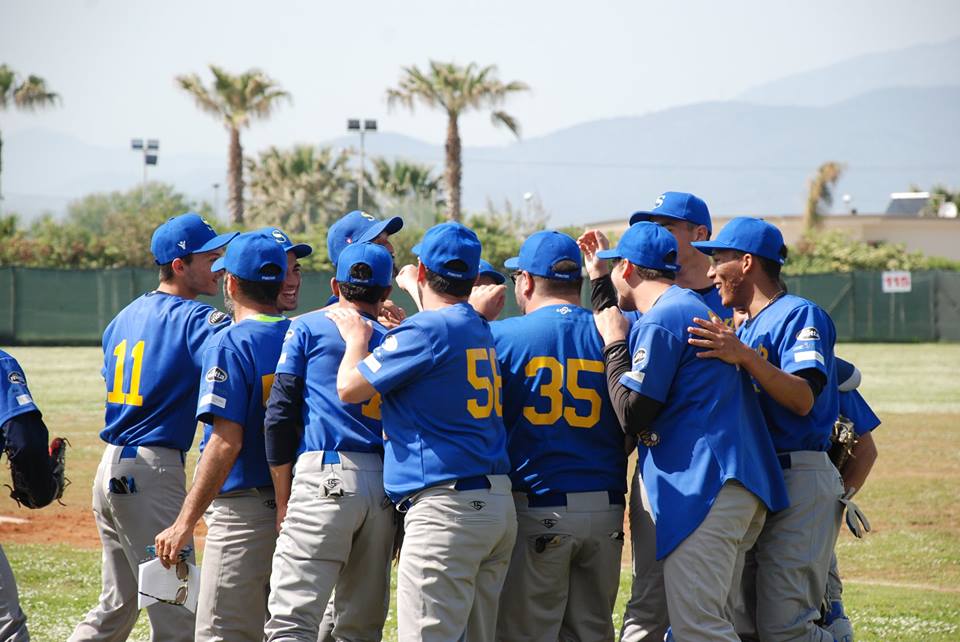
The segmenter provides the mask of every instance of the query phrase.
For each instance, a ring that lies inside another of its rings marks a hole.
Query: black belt
[[[458,479],[454,486],[455,490],[460,491],[466,491],[482,489],[491,489],[491,484],[487,475],[479,475],[470,477]]]
[[[550,507],[567,506],[568,502],[567,493],[549,493],[537,495],[527,493],[528,507]],[[607,490],[608,500],[611,505],[625,505],[625,494],[621,492]]]
[[[792,461],[789,453],[784,453],[776,455],[779,462],[781,469],[790,469],[792,466]]]

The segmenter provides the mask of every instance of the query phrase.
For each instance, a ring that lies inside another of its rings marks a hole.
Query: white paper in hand
[[[157,557],[139,565],[138,583],[139,587],[138,608],[143,609],[161,600],[174,601],[180,588],[183,583],[178,578],[174,567],[166,569]],[[200,576],[199,569],[196,565],[187,563],[189,571],[187,581],[187,594],[183,606],[195,614],[198,602]]]

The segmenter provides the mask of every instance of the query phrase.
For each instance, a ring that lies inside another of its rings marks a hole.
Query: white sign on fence
[[[881,276],[882,282],[882,291],[885,293],[909,293],[912,289],[912,284],[911,273],[908,271],[884,271]]]

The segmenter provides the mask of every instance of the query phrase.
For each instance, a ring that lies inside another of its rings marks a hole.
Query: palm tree
[[[336,153],[329,147],[317,148],[305,145],[298,145],[289,150],[282,150],[272,147],[260,153],[257,160],[247,159],[246,163],[250,181],[251,200],[248,215],[250,224],[278,226],[289,233],[301,234],[318,225],[326,225],[343,212],[352,191],[353,181],[348,165],[349,155],[345,152]]]
[[[842,164],[834,161],[829,161],[820,165],[815,174],[808,182],[808,195],[803,222],[805,231],[810,232],[819,226],[822,213],[822,206],[830,206],[833,202],[833,189],[846,167]]]
[[[240,130],[249,126],[252,118],[268,118],[281,100],[291,101],[290,93],[281,90],[275,81],[259,70],[252,69],[239,75],[233,75],[214,65],[209,65],[214,77],[212,85],[206,86],[197,74],[177,76],[176,81],[181,88],[192,95],[200,109],[221,119],[230,136],[228,159],[228,205],[233,223],[243,223],[243,154],[240,138]]]
[[[497,78],[497,68],[493,65],[480,68],[473,62],[464,67],[453,63],[430,61],[429,69],[425,72],[416,66],[404,67],[398,87],[387,89],[388,104],[392,106],[399,104],[413,111],[415,101],[431,108],[442,108],[448,116],[445,150],[445,170],[444,175],[448,203],[448,217],[453,220],[461,220],[461,178],[462,172],[461,143],[458,120],[460,115],[470,110],[491,109],[491,120],[496,125],[504,125],[519,138],[520,130],[517,120],[499,108],[510,94],[529,90],[528,85],[520,81],[502,82]]]
[[[430,201],[437,205],[442,205],[444,201],[441,191],[440,179],[433,176],[433,170],[430,166],[402,159],[396,159],[391,162],[383,158],[373,158],[372,187],[377,195],[394,202],[409,198],[418,198]]]
[[[31,111],[56,104],[60,99],[59,95],[48,90],[45,79],[31,74],[25,80],[4,63],[0,68],[0,110],[6,110],[11,104],[18,109],[26,111]],[[0,134],[0,175],[2,175],[2,134]],[[2,209],[2,190],[0,190],[0,209]]]

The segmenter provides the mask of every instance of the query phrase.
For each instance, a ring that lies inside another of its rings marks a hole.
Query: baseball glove
[[[847,418],[841,415],[837,419],[834,425],[831,440],[832,444],[829,453],[829,457],[838,470],[842,470],[844,466],[850,457],[857,440],[853,422]]]
[[[37,454],[22,451],[13,457],[9,457],[13,486],[6,485],[11,490],[10,495],[18,504],[33,509],[41,508],[55,501],[59,501],[69,480],[65,476],[65,460],[66,450],[69,443],[65,438],[58,437],[51,441],[48,451]]]

